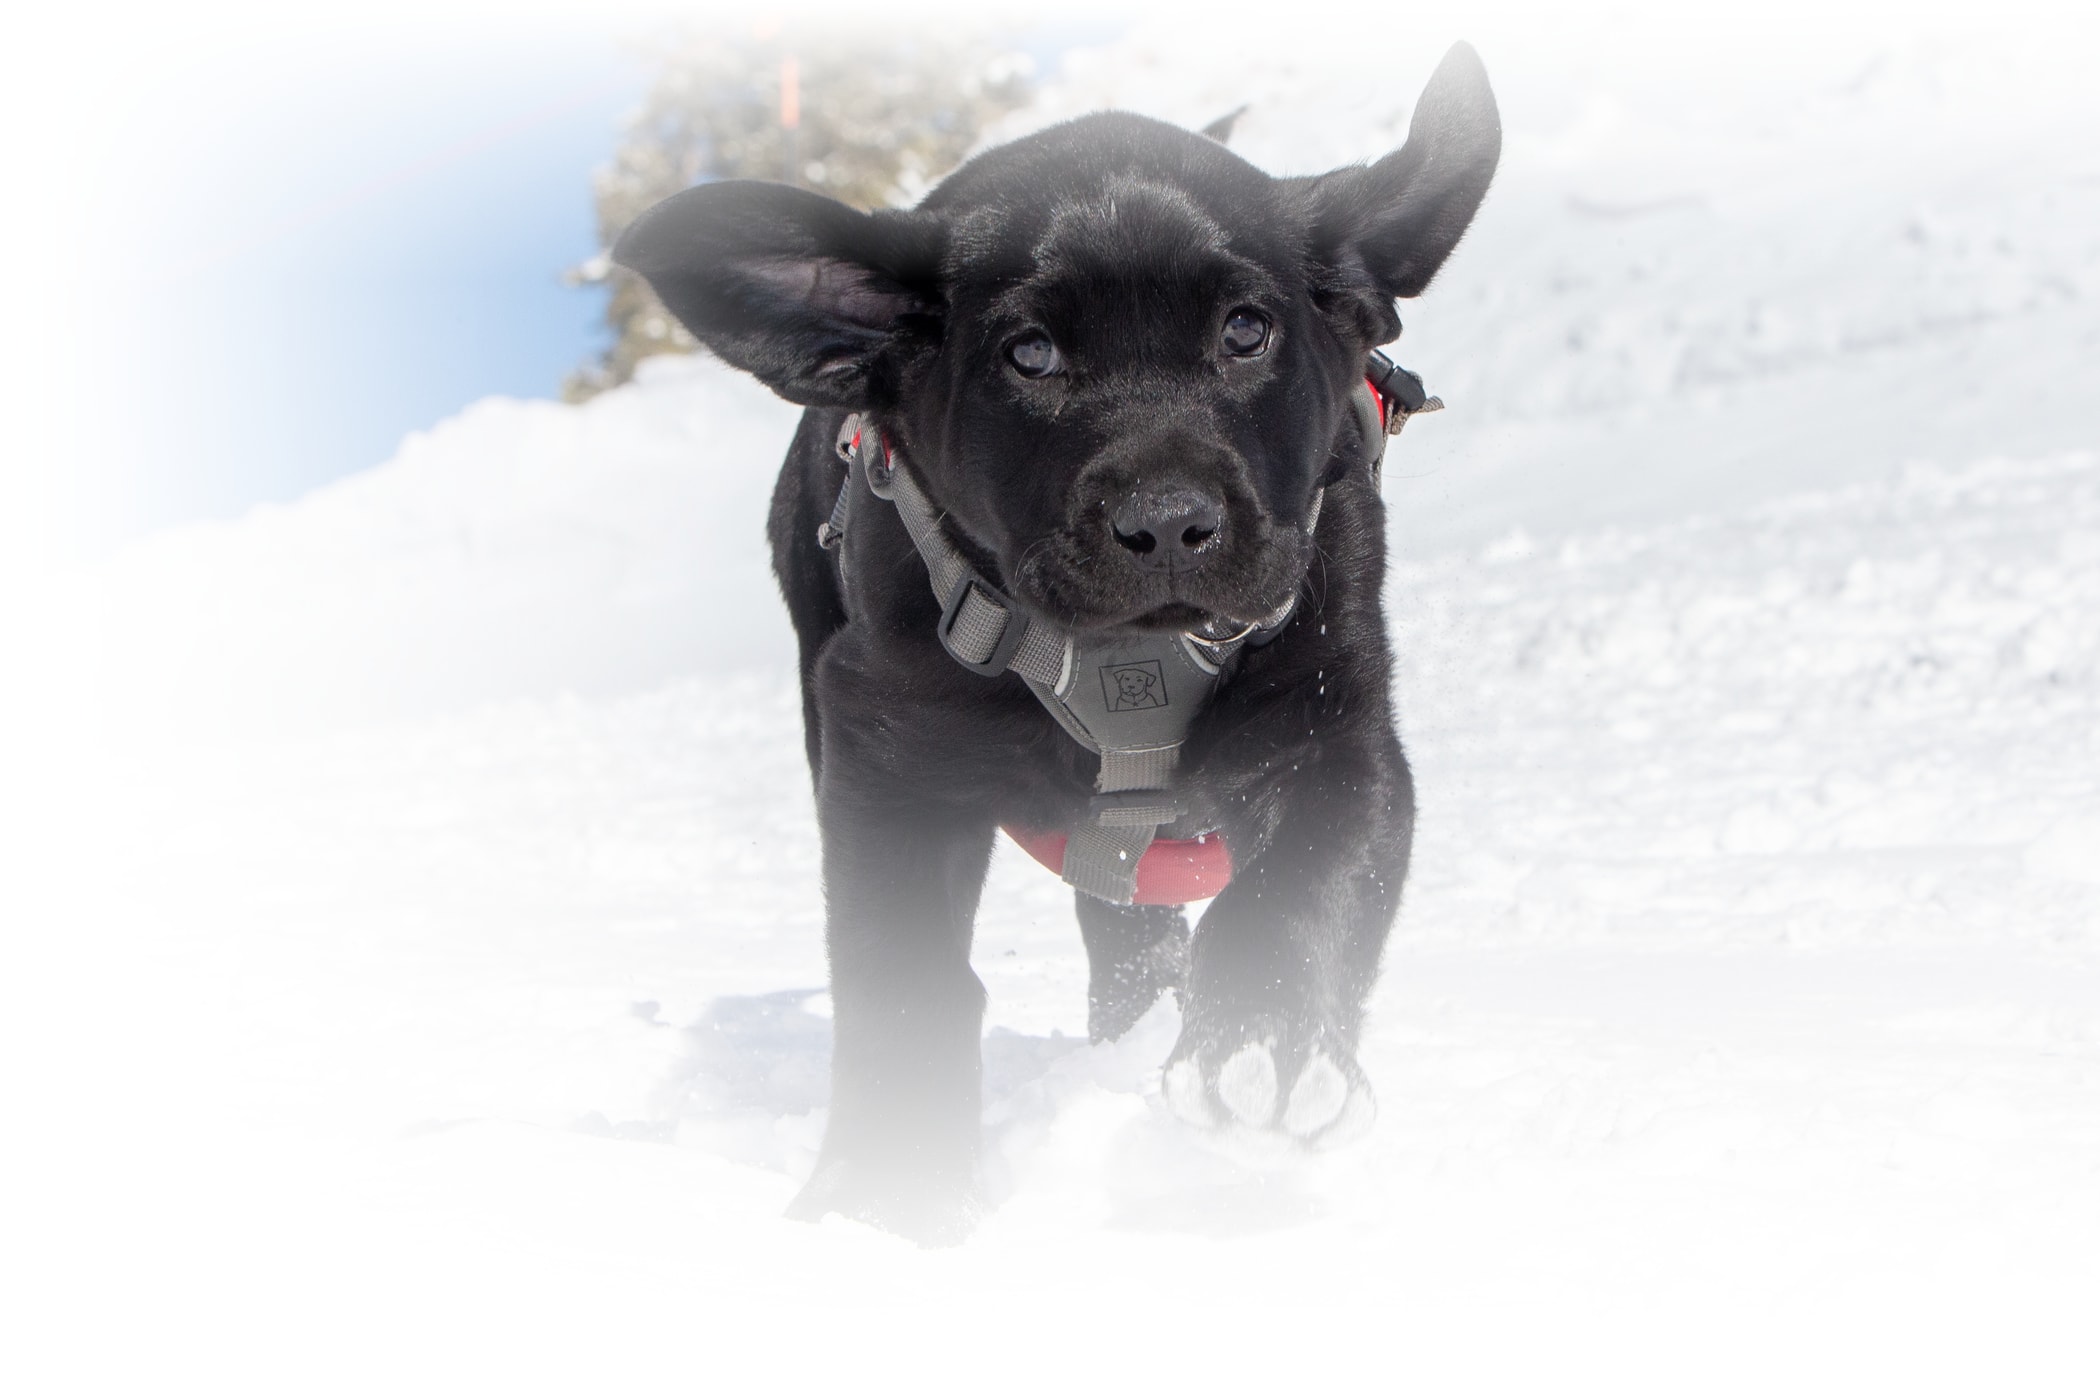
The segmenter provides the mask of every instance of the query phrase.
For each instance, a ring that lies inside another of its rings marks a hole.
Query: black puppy
[[[834,1209],[925,1241],[957,1238],[977,1216],[982,988],[969,963],[973,919],[996,828],[1072,834],[1066,865],[1092,967],[1091,1031],[1119,1035],[1170,985],[1179,987],[1184,1027],[1165,1071],[1166,1097],[1183,1116],[1320,1140],[1367,1119],[1372,1103],[1353,1051],[1410,858],[1413,788],[1390,712],[1377,421],[1358,412],[1368,352],[1399,335],[1394,299],[1421,294],[1472,220],[1500,156],[1499,116],[1479,58],[1463,44],[1446,56],[1419,102],[1405,146],[1371,166],[1276,180],[1205,137],[1132,115],[1100,114],[1044,131],[970,160],[913,210],[864,213],[793,187],[729,181],[682,192],[640,218],[615,252],[713,352],[808,408],[778,484],[770,522],[776,569],[800,640],[806,732],[821,822],[836,1041],[829,1126],[816,1170],[791,1212],[812,1219]],[[1223,841],[1233,872],[1191,940],[1178,907],[1135,903],[1124,870],[1154,834]],[[1109,780],[1126,758],[1107,725],[1158,713],[1177,746],[1149,779]],[[1107,655],[1100,685],[1072,676]]]

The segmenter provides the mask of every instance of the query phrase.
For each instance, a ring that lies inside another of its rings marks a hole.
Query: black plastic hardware
[[[1423,381],[1419,375],[1399,366],[1381,352],[1374,350],[1367,356],[1366,375],[1388,406],[1389,415],[1396,410],[1403,416],[1422,411],[1429,398]]]
[[[992,587],[973,571],[966,571],[953,588],[946,600],[937,630],[938,640],[952,658],[967,669],[986,677],[996,677],[1004,673],[1022,641],[1026,631],[1026,621],[1018,607],[1002,593]],[[990,655],[982,662],[971,659],[958,651],[952,639],[952,631],[973,587],[1003,609],[1005,620],[1001,634]]]

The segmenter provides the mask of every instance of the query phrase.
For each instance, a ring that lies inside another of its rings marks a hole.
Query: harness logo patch
[[[1099,668],[1108,709],[1113,712],[1167,707],[1168,701],[1160,664],[1154,660],[1103,666]]]

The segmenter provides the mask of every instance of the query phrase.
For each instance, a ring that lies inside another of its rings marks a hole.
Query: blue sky
[[[92,550],[183,521],[232,517],[386,461],[404,437],[489,394],[553,397],[566,373],[607,344],[599,291],[565,286],[560,275],[597,249],[589,177],[608,156],[651,74],[643,52],[609,23],[452,28],[405,40],[401,28],[338,21],[223,33],[167,17],[160,40],[140,39],[115,64],[82,20],[79,71],[53,81],[52,120],[60,130],[85,118],[96,136],[24,137],[64,171],[59,250],[85,270],[86,283],[68,306],[65,282],[52,284],[86,406],[59,431],[67,457],[84,465],[62,483]],[[1028,26],[1012,36],[1048,71],[1071,44],[1102,39],[1114,26],[1070,17]]]
[[[322,483],[386,460],[402,437],[485,395],[552,396],[565,372],[605,343],[598,292],[564,286],[560,273],[595,250],[589,175],[608,155],[646,79],[642,64],[611,38],[574,34],[553,40],[348,52],[318,39],[171,77],[143,99],[124,126],[122,159],[133,185],[133,252],[109,278],[126,327],[98,353],[127,386],[124,423],[109,425],[117,460],[137,464],[107,525],[120,535],[188,519],[231,516],[256,503],[292,499]]]

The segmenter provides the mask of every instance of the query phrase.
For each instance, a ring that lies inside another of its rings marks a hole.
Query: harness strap
[[[858,466],[872,494],[894,505],[928,572],[933,593],[942,608],[937,638],[959,665],[984,676],[1018,673],[1060,726],[1101,760],[1089,817],[1068,835],[1061,874],[1076,889],[1115,904],[1133,903],[1138,864],[1160,830],[1187,814],[1172,785],[1186,732],[1240,652],[1280,634],[1295,610],[1296,594],[1276,613],[1225,639],[1189,632],[1168,636],[1103,637],[1076,635],[1022,608],[978,573],[941,529],[942,514],[886,442],[857,413],[846,418],[835,446],[850,468],[830,517],[818,530],[819,542],[828,551],[845,539],[853,467]],[[1387,435],[1397,434],[1409,413],[1443,406],[1422,394],[1420,379],[1373,351],[1364,384],[1351,398],[1376,485]],[[1325,482],[1314,493],[1305,530],[1316,530],[1324,500]]]
[[[1090,816],[1068,835],[1061,874],[1077,889],[1116,904],[1133,902],[1137,865],[1159,830],[1185,814],[1171,788],[1183,737],[1233,657],[1261,633],[1281,629],[1296,601],[1232,638],[1207,638],[1191,632],[1166,636],[1081,637],[1021,608],[973,568],[941,528],[941,515],[911,472],[874,433],[850,419],[840,438],[875,496],[892,502],[927,569],[932,590],[943,609],[936,636],[958,664],[987,677],[1015,671],[1070,736],[1101,759]]]
[[[1071,637],[1053,624],[1024,612],[973,568],[940,529],[940,514],[909,470],[903,470],[881,441],[864,442],[859,454],[871,492],[894,505],[927,568],[934,595],[943,607],[938,636],[944,647],[962,666],[992,677],[1011,669],[1033,682],[1054,687],[1063,679]]]

